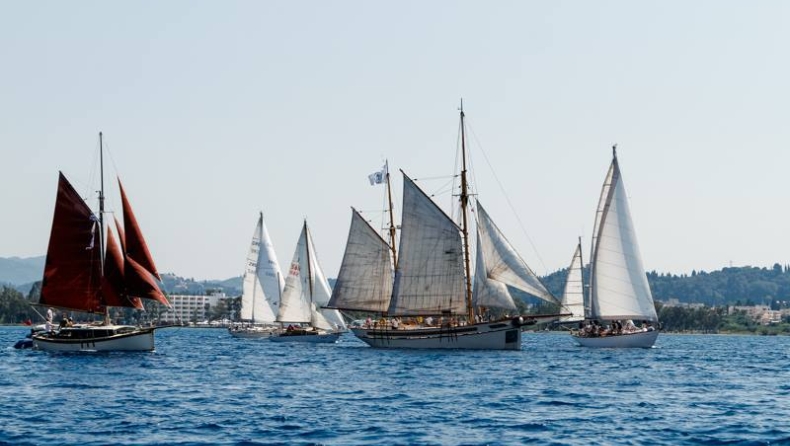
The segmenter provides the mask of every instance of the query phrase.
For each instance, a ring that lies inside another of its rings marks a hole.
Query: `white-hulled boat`
[[[272,342],[289,342],[332,343],[337,342],[345,326],[330,322],[324,313],[336,313],[336,310],[321,310],[317,302],[323,292],[328,297],[329,286],[326,277],[318,263],[311,235],[305,220],[294,254],[281,298],[277,316],[277,321],[282,324],[289,324],[288,328],[281,330],[270,338]],[[338,313],[336,317],[342,321],[342,317]]]
[[[246,262],[243,284],[240,314],[241,324],[235,324],[228,328],[229,332],[233,337],[249,339],[258,338],[267,338],[278,332],[278,327],[274,325],[280,297],[284,284],[281,274],[279,264],[261,212],[252,238]]]
[[[530,316],[516,316],[497,321],[482,322],[479,313],[482,308],[497,308],[517,312],[517,307],[507,287],[511,286],[552,303],[559,304],[514,249],[477,200],[477,254],[475,280],[473,288],[470,263],[468,207],[469,194],[467,181],[464,112],[462,108],[460,115],[462,169],[460,175],[461,227],[445,213],[404,173],[403,211],[399,251],[394,250],[394,222],[390,222],[391,246],[356,212],[352,212],[352,222],[345,254],[329,307],[386,314],[387,318],[401,318],[416,320],[417,324],[384,323],[351,329],[358,338],[374,348],[519,350],[522,328],[541,320],[551,321],[560,315]],[[371,176],[371,183],[381,183],[385,177],[389,192],[389,173],[386,167],[381,175]],[[437,326],[422,323],[429,319],[438,318]]]
[[[592,240],[589,305],[587,319],[594,321],[616,321],[626,321],[622,329],[583,329],[573,333],[575,341],[584,347],[615,348],[651,348],[658,337],[658,319],[648,281],[644,270],[616,152],[616,145],[613,149],[613,158],[602,188],[596,215]],[[633,320],[645,321],[641,328],[634,327]]]
[[[55,210],[45,265],[40,301],[42,305],[86,312],[104,313],[104,323],[100,325],[81,325],[37,333],[32,336],[33,347],[40,350],[63,351],[149,351],[154,349],[154,327],[142,327],[110,324],[109,307],[143,308],[140,298],[147,298],[170,306],[156,282],[159,276],[141,231],[119,179],[124,224],[123,228],[116,222],[121,248],[108,227],[105,248],[103,166],[102,134],[100,133],[100,165],[102,169],[98,216],[94,214],[62,173],[60,173]]]

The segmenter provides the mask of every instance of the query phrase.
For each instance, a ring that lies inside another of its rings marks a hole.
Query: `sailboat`
[[[587,319],[594,321],[612,321],[614,326],[622,325],[621,329],[604,330],[596,322],[574,333],[573,337],[581,346],[590,347],[621,348],[633,347],[640,348],[649,348],[653,346],[660,332],[656,328],[658,319],[648,281],[644,270],[618,161],[615,144],[613,148],[613,158],[603,185],[596,214],[592,241],[589,306]],[[642,327],[637,328],[633,321],[643,321]]]
[[[559,324],[583,321],[585,317],[584,306],[584,291],[583,272],[582,251],[581,238],[579,240],[569,267],[563,292],[560,302],[563,309],[568,311],[571,315],[560,317]]]
[[[279,265],[268,231],[264,222],[262,212],[260,212],[257,224],[252,238],[246,263],[241,300],[240,318],[245,324],[229,327],[229,332],[232,336],[240,338],[263,338],[271,336],[278,327],[274,325],[280,297],[284,284]]]
[[[290,342],[333,343],[337,342],[345,326],[332,322],[328,319],[343,319],[335,310],[323,312],[321,308],[322,304],[328,301],[329,287],[326,277],[318,263],[311,234],[305,220],[285,282],[276,320],[283,325],[289,326],[270,338],[275,342]]]
[[[98,215],[94,213],[61,172],[59,176],[58,190],[39,303],[46,306],[86,312],[104,313],[103,323],[71,326],[33,335],[33,347],[40,350],[63,351],[149,351],[154,349],[154,328],[111,324],[109,307],[125,307],[143,309],[141,298],[151,299],[167,306],[171,306],[154,279],[161,280],[123,187],[119,181],[124,223],[123,228],[116,222],[120,246],[108,226],[105,250],[103,158],[102,135],[99,132],[101,184]]]
[[[461,226],[457,224],[433,202],[425,192],[403,172],[403,209],[399,250],[389,245],[354,211],[352,215],[352,224],[341,269],[329,307],[381,313],[384,317],[376,323],[351,330],[362,341],[375,348],[439,349],[496,349],[517,350],[521,348],[522,327],[543,320],[556,319],[557,315],[515,316],[486,321],[482,308],[499,308],[514,312],[518,310],[507,286],[513,287],[550,302],[559,303],[521,258],[477,200],[477,268],[472,287],[468,207],[469,194],[467,181],[464,112],[461,106],[460,116],[462,164],[461,175]],[[389,172],[385,175],[389,186]],[[389,227],[394,234],[394,223]]]

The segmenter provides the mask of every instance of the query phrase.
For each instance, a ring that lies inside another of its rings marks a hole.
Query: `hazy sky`
[[[456,162],[459,99],[463,97],[470,127],[472,167],[479,200],[532,267],[541,275],[568,265],[579,235],[588,254],[595,208],[615,141],[646,269],[677,273],[734,266],[790,263],[790,3],[782,1],[398,1],[248,1],[28,2],[1,0],[0,13],[0,257],[45,255],[60,169],[81,193],[93,197],[99,131],[103,131],[108,152],[108,185],[120,174],[160,271],[203,279],[241,275],[258,212],[262,209],[283,269],[290,261],[303,218],[311,225],[321,264],[331,278],[337,275],[350,222],[350,205],[363,210],[379,226],[384,188],[370,186],[366,178],[388,159],[394,173],[401,169],[414,178],[444,178],[420,182],[445,207],[452,201],[446,186]],[[396,202],[400,202],[402,180],[395,175]],[[120,209],[113,194],[108,206]]]

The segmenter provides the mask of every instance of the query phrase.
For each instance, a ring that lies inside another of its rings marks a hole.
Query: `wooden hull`
[[[463,349],[486,350],[520,350],[522,337],[519,319],[444,328],[386,329],[352,328],[352,330],[358,338],[372,347],[377,348],[416,349]]]
[[[659,330],[650,330],[652,331],[637,332],[619,335],[598,337],[583,337],[576,334],[572,335],[575,341],[580,345],[584,347],[599,348],[651,348],[654,344],[659,334]]]
[[[315,333],[303,334],[295,334],[281,333],[274,335],[269,339],[273,342],[277,342],[281,343],[288,342],[319,343],[334,343],[338,342],[341,333],[337,332],[329,333],[331,332],[313,332]]]
[[[154,327],[148,327],[144,328],[127,326],[99,326],[95,327],[64,328],[58,332],[40,333],[32,336],[33,346],[37,350],[70,352],[87,351],[154,351]]]
[[[274,335],[278,333],[278,328],[273,327],[269,328],[252,327],[250,328],[237,328],[228,330],[231,336],[238,338],[248,339],[252,339],[269,338]]]

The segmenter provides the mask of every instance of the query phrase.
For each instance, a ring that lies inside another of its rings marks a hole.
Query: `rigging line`
[[[517,212],[510,198],[506,192],[502,183],[492,166],[490,161],[485,151],[477,138],[476,134],[472,131],[472,136],[480,149],[480,150],[500,189],[516,219],[523,233],[527,238],[534,252],[541,264],[544,270],[544,275],[548,270],[545,263],[539,253],[532,239],[527,232],[524,224]]]

